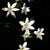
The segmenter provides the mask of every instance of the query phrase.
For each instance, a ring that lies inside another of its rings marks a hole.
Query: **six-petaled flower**
[[[30,35],[30,33],[26,33],[26,31],[23,36],[25,42],[26,38],[31,38]]]
[[[34,31],[34,34],[38,36],[35,36],[41,40],[43,39],[42,36],[42,35],[46,35],[43,33],[42,33],[44,30],[44,28],[42,28],[40,29],[39,27],[37,31]]]
[[[11,12],[11,14],[15,19],[16,17],[16,16],[14,12],[12,11],[17,11],[21,10],[17,8],[13,8],[15,7],[17,3],[13,3],[12,6],[11,6],[9,2],[7,4],[8,8],[6,7],[1,9],[4,11],[8,11],[6,15],[7,18],[8,16]]]
[[[30,7],[26,7],[26,3],[23,3],[23,7],[20,8],[22,9],[21,13],[24,13],[24,11],[26,16],[28,11],[29,12],[30,12],[30,8],[29,10]]]
[[[26,18],[25,22],[21,21],[19,21],[20,25],[24,26],[22,27],[22,31],[26,30],[25,31],[26,33],[30,33],[29,29],[33,30],[36,29],[32,26],[30,25],[34,24],[35,20],[31,20],[30,23],[28,18]]]
[[[27,46],[27,42],[24,42],[22,46],[20,44],[19,47],[20,49],[17,50],[29,50],[30,48],[25,47]]]

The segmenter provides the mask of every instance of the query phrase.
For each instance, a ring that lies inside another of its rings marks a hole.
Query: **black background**
[[[23,32],[20,30],[19,29],[21,28],[21,24],[20,26],[19,21],[22,21],[23,20],[24,22],[27,16],[29,19],[29,20],[34,19],[35,21],[34,25],[33,25],[35,28],[36,31],[38,28],[44,28],[44,30],[45,36],[44,34],[42,42],[39,38],[38,40],[34,34],[33,35],[33,36],[30,40],[29,38],[26,40],[28,44],[27,45],[28,48],[29,46],[30,50],[34,50],[35,49],[36,50],[37,49],[41,50],[39,49],[50,49],[49,46],[50,48],[50,1],[46,0],[45,1],[43,0],[44,1],[40,0],[35,0],[30,2],[26,1],[23,1],[24,2],[22,3],[20,4],[21,6],[17,8],[19,8],[23,6],[23,4],[25,2],[27,7],[31,7],[30,8],[31,11],[26,14],[28,15],[23,14],[25,13],[21,14],[21,8],[20,11],[16,12],[15,11],[16,17],[17,18],[15,18],[10,15],[6,18],[6,13],[8,13],[1,10],[3,7],[7,7],[7,2],[9,1],[11,4],[15,2],[15,0],[9,0],[11,1],[7,0],[0,0],[0,47],[1,45],[0,49],[3,50],[3,49],[6,50],[17,50],[19,48],[19,44],[23,45],[22,44],[24,43],[23,39],[24,38],[19,35],[24,33],[24,30]],[[7,24],[11,27],[6,27],[6,23],[10,23],[11,24]],[[18,1],[18,4],[21,2],[23,2],[21,0],[19,3]],[[30,30],[31,34],[33,31]],[[19,31],[18,32],[18,30],[19,30]]]

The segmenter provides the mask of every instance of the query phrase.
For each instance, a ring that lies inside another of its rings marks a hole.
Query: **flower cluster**
[[[8,11],[6,15],[7,18],[8,16],[11,12],[11,14],[15,19],[16,17],[16,16],[14,12],[12,11],[19,11],[20,9],[14,7],[17,5],[17,2],[12,4],[11,6],[9,1],[7,4],[8,8],[6,7],[2,8],[3,11]],[[25,12],[25,15],[27,15],[27,11],[28,12],[31,10],[29,8],[31,7],[26,7],[26,3],[23,3],[23,7],[20,8],[22,9],[21,13]]]
[[[19,23],[22,27],[22,29],[20,30],[24,31],[25,30],[24,34],[22,36],[24,40],[25,41],[27,37],[28,38],[31,38],[31,35],[30,30],[35,30],[35,29],[32,25],[34,24],[35,20],[31,20],[30,22],[28,17],[27,16],[25,22],[21,21],[19,21]],[[17,2],[16,2],[11,5],[10,6],[10,2],[7,3],[8,8],[6,7],[2,8],[3,11],[8,11],[6,15],[7,18],[10,13],[15,19],[16,17],[16,16],[14,12],[12,11],[20,11],[20,9],[19,8],[15,8],[15,7],[17,4]],[[43,33],[44,29],[45,28],[40,28],[42,29],[38,28],[38,30],[33,32],[36,36],[38,38],[41,40],[43,39],[42,36],[42,35],[46,35]],[[29,10],[30,7],[26,7],[26,3],[23,3],[23,7],[21,7],[22,10],[21,11],[22,15],[24,12],[26,16],[28,11],[29,12],[30,12],[30,8]],[[26,47],[27,43],[27,42],[23,42],[25,43],[21,46],[20,44],[19,47],[20,49],[17,50],[27,50],[31,49]],[[31,1],[29,0],[28,0],[29,2]],[[15,0],[18,1],[20,0]]]
[[[23,36],[24,37],[24,41],[27,39],[25,38],[30,38],[30,34],[31,34],[29,30],[29,29],[33,30],[36,29],[32,26],[30,25],[34,24],[35,20],[31,20],[30,23],[28,18],[26,18],[25,23],[21,21],[19,21],[20,25],[24,26],[22,27],[22,31],[26,30],[25,31],[25,32]],[[34,31],[34,34],[38,36],[36,37],[41,39],[39,40],[42,40],[42,36],[40,36],[45,34],[41,32],[45,31],[44,30],[44,28],[42,28],[40,29],[39,27],[37,31]]]
[[[32,26],[31,26],[35,21],[36,20],[31,20],[30,23],[28,18],[26,18],[25,23],[21,21],[18,22],[24,27],[22,27],[22,31],[26,30],[25,31],[25,32],[24,36],[23,34],[24,40],[26,40],[26,38],[30,37],[30,33],[29,29],[33,30],[36,29]]]
[[[26,16],[28,11],[29,13],[30,9],[29,8],[31,7],[26,7],[26,2],[25,4],[24,2],[23,7],[20,8],[22,9],[21,13],[25,12],[25,14]]]

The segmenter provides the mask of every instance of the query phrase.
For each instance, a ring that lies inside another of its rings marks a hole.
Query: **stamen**
[[[25,27],[28,27],[28,25],[25,25]]]
[[[9,11],[11,11],[11,8],[9,8]]]
[[[26,25],[25,23],[25,27],[28,28],[28,22]]]
[[[25,35],[26,38],[30,37],[28,36],[30,35]]]
[[[22,50],[24,50],[23,47]]]
[[[41,32],[38,32],[38,35],[41,35]]]
[[[26,11],[26,8],[24,8],[24,11]]]

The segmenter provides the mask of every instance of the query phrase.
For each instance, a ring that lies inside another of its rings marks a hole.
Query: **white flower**
[[[24,42],[23,46],[19,45],[19,48],[21,48],[17,50],[27,50],[31,49],[26,47],[27,43],[28,42]]]
[[[23,36],[24,37],[24,41],[27,39],[25,38],[30,38],[30,32],[29,34],[25,32]]]
[[[29,34],[29,32],[30,34],[29,29],[33,30],[36,29],[32,26],[30,25],[34,24],[35,21],[33,20],[30,21],[30,23],[28,18],[26,18],[25,23],[23,21],[19,21],[20,25],[24,26],[22,27],[22,31],[26,30],[24,31]]]
[[[42,33],[44,30],[44,28],[42,28],[40,29],[39,27],[37,31],[34,31],[34,34],[38,36],[35,37],[40,38],[41,41],[42,39],[42,35],[44,35],[44,33]]]
[[[16,17],[16,16],[14,12],[12,11],[18,11],[20,9],[16,8],[13,7],[15,7],[17,3],[15,3],[11,5],[10,5],[9,1],[7,4],[8,8],[7,7],[3,8],[2,9],[2,10],[7,11],[8,11],[6,15],[7,18],[8,16],[11,12],[11,14],[15,19]]]
[[[27,12],[30,12],[30,8],[29,10],[30,7],[26,7],[26,4],[24,2],[23,7],[20,8],[22,9],[21,13],[25,12],[25,15],[27,15]]]

